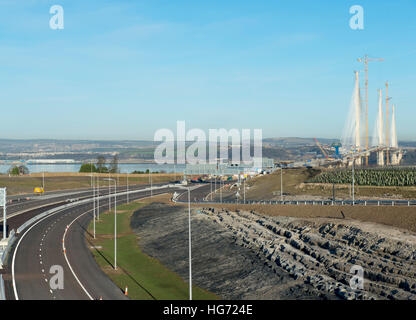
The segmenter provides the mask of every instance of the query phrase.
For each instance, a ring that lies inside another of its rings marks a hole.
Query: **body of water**
[[[121,173],[131,173],[134,171],[142,171],[144,172],[149,169],[152,172],[157,172],[164,171],[167,173],[183,173],[185,169],[185,165],[160,165],[151,163],[147,164],[139,163],[141,164],[128,163],[130,164],[118,164],[120,174]],[[49,172],[53,173],[58,172],[78,172],[82,164],[29,164],[25,166],[29,169],[29,173]],[[7,173],[11,166],[11,164],[0,164],[0,173]]]

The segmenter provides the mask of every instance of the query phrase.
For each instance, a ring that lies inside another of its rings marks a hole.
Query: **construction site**
[[[389,82],[385,81],[385,90],[378,88],[378,105],[373,134],[370,137],[369,130],[369,126],[368,85],[368,62],[380,62],[384,59],[370,59],[367,55],[362,59],[358,59],[359,62],[363,62],[365,66],[364,95],[364,99],[362,99],[362,89],[360,81],[359,71],[354,71],[355,83],[350,104],[349,111],[341,138],[339,143],[334,143],[331,145],[321,145],[316,138],[315,141],[325,158],[323,165],[350,166],[354,165],[359,166],[375,166],[380,167],[400,165],[403,155],[403,151],[398,145],[398,140],[396,128],[396,107],[394,103],[390,106],[392,98],[389,95]],[[384,109],[383,102],[386,104]]]

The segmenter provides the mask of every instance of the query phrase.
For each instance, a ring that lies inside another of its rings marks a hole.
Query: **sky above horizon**
[[[373,132],[377,107],[377,88],[383,88],[387,79],[390,83],[389,94],[396,105],[397,132],[399,140],[416,140],[413,120],[416,116],[414,86],[416,78],[416,24],[415,20],[416,4],[415,0],[379,1],[323,1],[297,0],[293,1],[251,0],[204,1],[178,0],[173,1],[81,0],[0,0],[0,95],[1,113],[0,138],[103,139],[152,139],[156,130],[163,128],[175,130],[177,121],[186,120],[186,129],[199,128],[206,131],[211,128],[263,129],[263,137],[307,137],[340,138],[348,112],[354,84],[354,70],[360,70],[361,87],[364,88],[364,65],[356,60],[366,54],[371,58],[382,58],[386,61],[369,63],[369,135]],[[49,26],[51,5],[61,5],[64,10],[64,30],[52,30]],[[352,4],[364,7],[364,30],[351,30],[349,23],[352,16],[349,11]]]

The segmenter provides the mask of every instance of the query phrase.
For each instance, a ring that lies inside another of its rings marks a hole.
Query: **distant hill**
[[[65,140],[43,139],[24,139],[20,140],[6,139],[0,139],[0,160],[33,159],[73,159],[79,161],[85,161],[91,159],[96,159],[99,154],[110,160],[117,153],[122,161],[139,160],[152,161],[154,157],[154,149],[160,143],[148,140],[116,140],[112,141],[104,140]],[[301,160],[310,159],[322,156],[322,152],[317,146],[314,138],[290,137],[263,138],[263,156],[277,160]],[[416,142],[410,141],[400,141],[399,145],[407,150],[403,162],[407,164],[412,164],[416,162]],[[335,142],[339,142],[339,139],[316,138],[323,145],[330,145]],[[190,145],[192,141],[185,144]]]
[[[309,146],[316,145],[316,141],[312,138],[290,137],[281,137],[279,138],[269,138],[263,139],[263,143],[272,146],[288,147],[305,146]],[[339,139],[335,139],[317,138],[318,141],[322,144],[329,144],[329,145],[335,142],[340,142],[340,140]]]

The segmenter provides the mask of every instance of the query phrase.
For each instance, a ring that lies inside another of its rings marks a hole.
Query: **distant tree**
[[[26,166],[22,165],[18,166],[15,165],[10,168],[8,172],[11,175],[20,175],[29,174],[29,170]]]
[[[96,172],[97,172],[97,169],[95,165],[93,164],[87,163],[85,163],[81,165],[79,172],[85,173]]]
[[[118,155],[116,154],[113,158],[113,159],[110,164],[110,173],[118,173]]]
[[[106,173],[108,172],[108,168],[105,166],[106,162],[106,160],[104,156],[98,156],[97,159],[97,171],[100,173]]]

